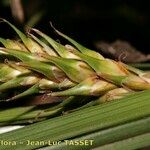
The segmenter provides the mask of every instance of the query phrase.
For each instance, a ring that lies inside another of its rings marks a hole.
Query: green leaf
[[[123,150],[121,149],[130,150],[144,148],[148,146],[149,146],[150,137],[150,133],[145,133],[147,134],[144,134],[133,137],[120,141],[110,144],[102,146],[102,147],[95,148],[94,150],[100,150],[98,149],[103,150],[111,150],[109,149],[114,150]]]
[[[0,126],[8,125],[13,124],[30,124],[36,122],[40,122],[38,121],[44,120],[48,117],[52,117],[61,113],[62,111],[62,107],[58,107],[52,106],[51,107],[47,105],[45,106],[27,106],[7,108],[0,109]],[[50,111],[45,111],[48,109]]]
[[[97,146],[99,146],[106,145],[106,146],[103,147],[107,147],[107,146],[106,144],[115,142],[119,140],[121,140],[134,136],[144,133],[149,132],[150,130],[150,125],[149,127],[150,121],[150,117],[143,119],[127,123],[110,128],[102,130],[85,135],[77,138],[70,139],[71,142],[72,140],[75,144],[75,141],[79,141],[77,142],[83,141],[81,142],[92,140],[92,144],[84,145],[69,145],[69,140],[68,140],[65,142],[60,143],[62,144],[50,146],[40,149],[43,150],[67,150],[71,150],[75,148],[77,150],[83,149],[86,150],[91,149],[96,147],[100,148],[102,148]],[[120,143],[120,147],[122,146]],[[128,145],[128,143],[125,144]]]
[[[115,126],[136,120],[141,119],[145,117],[150,116],[150,91],[148,90],[146,91],[145,91],[130,95],[125,98],[101,105],[95,106],[78,111],[62,116],[51,119],[30,125],[21,129],[20,129],[6,133],[0,135],[0,139],[11,141],[14,141],[18,143],[23,142],[23,144],[18,144],[14,146],[13,147],[14,149],[19,150],[27,150],[34,149],[42,147],[42,145],[35,145],[37,144],[31,145],[27,145],[27,140],[34,141],[48,141],[46,140],[57,141],[67,139],[74,138],[77,136],[79,136],[100,130],[102,130]],[[13,146],[8,145],[6,146],[1,146],[1,150],[7,149],[11,149],[12,147]],[[147,147],[147,143],[144,143]]]

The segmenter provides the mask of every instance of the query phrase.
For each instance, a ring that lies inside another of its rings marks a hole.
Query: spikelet
[[[18,35],[21,40],[15,41],[15,40],[0,38],[0,41],[2,45],[0,48],[0,56],[4,56],[0,60],[0,97],[1,101],[8,101],[22,98],[23,97],[35,94],[46,94],[52,96],[93,96],[96,100],[99,96],[99,101],[107,101],[107,96],[112,95],[111,99],[115,99],[115,98],[124,96],[126,92],[127,93],[136,92],[143,90],[150,89],[150,74],[122,63],[109,59],[105,58],[100,54],[81,45],[71,38],[66,35],[55,29],[54,28],[55,32],[70,42],[73,45],[63,45],[37,29],[30,29],[27,35],[22,32],[9,22],[7,20],[1,19],[1,20],[9,25]],[[14,91],[18,88],[22,89],[12,96],[7,95],[10,90]],[[117,90],[119,94],[117,96],[116,92]],[[1,96],[3,92],[5,96]]]

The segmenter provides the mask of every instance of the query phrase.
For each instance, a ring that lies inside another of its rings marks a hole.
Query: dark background
[[[70,36],[84,45],[90,48],[97,50],[94,44],[97,41],[102,41],[112,42],[118,39],[125,40],[129,42],[139,50],[145,53],[149,53],[150,27],[150,17],[149,13],[150,9],[150,5],[148,0],[133,0],[135,1],[127,0],[90,0],[92,1],[82,0],[22,0],[24,16],[23,21],[20,21],[17,17],[12,14],[12,7],[10,1],[4,0],[0,0],[0,17],[7,19],[16,25],[23,29],[28,23],[34,15],[41,13],[41,17],[35,22],[33,26],[45,32],[49,35],[57,39],[58,37],[60,40],[60,37],[56,36],[53,30],[50,26],[49,21],[51,21],[55,27],[64,33]],[[9,38],[14,36],[14,32],[5,24],[1,23],[0,26],[0,36]]]

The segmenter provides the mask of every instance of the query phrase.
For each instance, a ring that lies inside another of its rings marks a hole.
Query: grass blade
[[[93,148],[110,143],[120,140],[124,139],[141,134],[145,133],[150,131],[150,125],[149,127],[150,121],[150,117],[143,119],[136,121],[135,121],[121,125],[111,128],[109,128],[105,130],[99,131],[89,134],[82,136],[78,138],[72,139],[67,140],[58,145],[49,146],[44,148],[39,149],[41,150],[67,150],[73,150],[74,148],[77,150],[83,149],[86,150]],[[70,145],[72,144],[68,142],[71,141],[69,142],[73,141],[75,143],[76,140],[78,142],[83,141],[87,141],[89,140],[93,140],[92,144],[85,145]]]
[[[147,134],[144,134],[130,138],[120,141],[110,144],[100,147],[93,149],[94,150],[111,150],[109,149],[114,150],[122,150],[122,148],[126,150],[130,150],[143,148],[149,146],[150,144],[149,145],[150,137],[150,133],[145,133]]]
[[[95,106],[78,111],[62,116],[51,119],[30,125],[24,128],[14,131],[3,134],[1,134],[0,138],[1,140],[14,141],[17,143],[24,143],[22,144],[16,144],[13,148],[16,150],[28,150],[43,147],[42,145],[35,145],[37,144],[29,145],[27,147],[27,142],[28,140],[32,141],[48,141],[46,140],[57,141],[72,138],[93,132],[99,130],[105,129],[114,126],[135,120],[140,119],[144,117],[150,116],[150,92],[148,89],[147,91],[139,92],[140,93],[130,95],[125,98],[108,103],[101,105]],[[12,149],[12,147],[13,146],[8,145],[6,146],[1,147],[1,150],[8,149]]]

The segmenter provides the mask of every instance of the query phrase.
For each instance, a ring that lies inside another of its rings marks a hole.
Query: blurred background
[[[147,0],[133,0],[135,1],[127,0],[95,0],[91,1],[83,0],[44,0],[0,0],[0,17],[4,18],[10,21],[22,29],[26,29],[26,26],[35,27],[41,30],[51,36],[55,39],[60,39],[61,43],[63,41],[60,37],[55,34],[49,23],[51,21],[56,28],[62,32],[68,35],[87,47],[100,51],[104,53],[109,56],[109,53],[107,53],[108,47],[112,44],[121,49],[125,49],[126,47],[130,47],[129,49],[137,50],[143,53],[144,61],[148,61],[147,56],[149,52],[150,28],[150,17],[149,13],[150,9],[150,2]],[[7,38],[13,37],[15,34],[6,24],[0,23],[0,36]],[[132,54],[133,56],[136,51],[133,51]],[[137,58],[142,55],[140,54]]]

